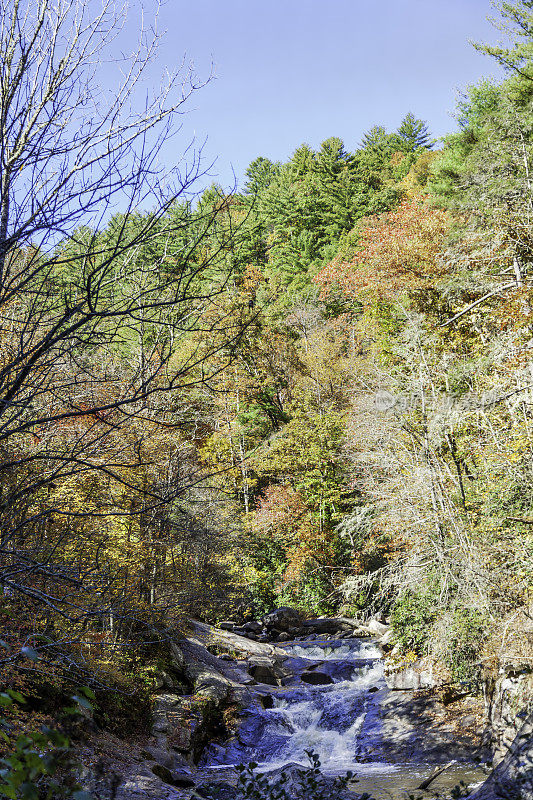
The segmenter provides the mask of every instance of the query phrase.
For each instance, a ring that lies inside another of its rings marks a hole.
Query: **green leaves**
[[[26,701],[23,695],[17,691],[12,689],[7,689],[7,693],[0,693],[0,707],[6,708],[12,706],[14,701],[21,704],[25,704]]]
[[[73,800],[92,800],[92,796],[80,788],[69,776],[74,765],[72,761],[72,751],[68,736],[59,730],[43,725],[41,730],[19,735],[12,744],[10,753],[0,760],[0,797],[5,797],[11,800],[38,800],[43,797],[50,798],[73,798]],[[78,706],[64,711],[70,714],[79,714],[79,705],[83,708],[91,708],[89,698],[94,699],[94,694],[89,687],[82,687],[73,698]],[[22,694],[15,690],[10,689],[0,695],[0,706],[6,708],[16,702],[22,705],[27,702]],[[61,781],[55,781],[53,777],[61,766],[62,770]],[[4,734],[4,738],[9,742],[9,737]]]
[[[7,691],[10,697],[14,700],[19,703],[24,704],[27,702],[21,693],[17,691],[12,689],[8,689]]]
[[[311,750],[305,750],[310,763],[309,767],[287,770],[273,778],[266,774],[257,772],[258,763],[252,761],[246,765],[241,764],[234,768],[238,775],[238,800],[328,800],[339,797],[339,793],[353,780],[353,773],[349,771],[344,776],[323,780],[321,772],[321,764],[319,755]]]

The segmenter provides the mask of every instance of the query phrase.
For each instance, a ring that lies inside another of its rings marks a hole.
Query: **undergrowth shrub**
[[[39,730],[17,735],[14,739],[10,736],[10,722],[6,717],[5,712],[15,705],[22,706],[26,704],[24,696],[12,689],[0,694],[0,707],[5,711],[0,720],[0,736],[10,744],[8,750],[0,761],[0,796],[12,800],[58,800],[62,798],[70,798],[74,800],[92,800],[92,796],[83,790],[76,781],[75,772],[78,765],[74,758],[74,751],[67,732],[79,718],[83,718],[83,709],[91,711],[94,694],[88,687],[84,687],[71,697],[75,704],[63,709],[58,726],[53,728],[43,724]]]
[[[453,679],[459,681],[476,681],[480,675],[480,661],[481,653],[488,631],[487,619],[476,609],[459,608],[443,614],[433,628],[431,654],[440,659],[450,670]]]
[[[251,762],[247,765],[242,764],[235,768],[239,774],[237,800],[332,800],[332,798],[339,798],[353,776],[350,771],[344,776],[324,781],[320,768],[320,757],[311,750],[306,751],[310,763],[309,767],[295,770],[282,772],[273,778],[257,772],[257,763]],[[361,795],[359,800],[370,800],[370,795]]]
[[[428,641],[432,628],[438,616],[438,597],[436,589],[432,586],[418,593],[408,592],[402,595],[394,604],[391,611],[391,624],[395,639],[403,651],[413,651],[420,655],[426,651]]]

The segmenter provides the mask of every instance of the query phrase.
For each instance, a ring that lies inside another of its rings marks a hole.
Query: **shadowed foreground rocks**
[[[523,724],[509,750],[481,787],[469,796],[468,800],[533,800],[533,713]]]

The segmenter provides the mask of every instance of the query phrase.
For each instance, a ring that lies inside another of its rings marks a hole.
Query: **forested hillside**
[[[472,678],[510,644],[530,657],[532,644],[525,635],[533,580],[533,435],[532,394],[533,132],[533,2],[518,0],[500,8],[509,33],[508,49],[479,46],[506,68],[506,80],[471,86],[457,105],[458,130],[439,142],[409,108],[396,132],[372,126],[359,144],[330,137],[316,150],[302,143],[285,164],[258,155],[233,194],[216,185],[193,197],[194,168],[174,190],[157,194],[151,158],[141,147],[134,175],[120,162],[131,134],[142,140],[154,122],[166,122],[157,104],[133,131],[129,122],[117,132],[84,126],[75,134],[60,121],[76,111],[76,103],[53,83],[30,104],[15,61],[23,57],[4,30],[3,128],[0,206],[0,550],[2,682],[31,697],[39,713],[44,681],[60,696],[82,682],[98,690],[106,724],[121,726],[109,688],[128,687],[146,704],[154,652],[188,615],[207,621],[255,617],[281,605],[295,606],[309,614],[389,615],[402,653],[433,654],[459,678]],[[30,114],[42,114],[53,93],[63,116],[36,129]],[[102,158],[93,169],[95,136]],[[123,206],[110,215],[116,191]]]

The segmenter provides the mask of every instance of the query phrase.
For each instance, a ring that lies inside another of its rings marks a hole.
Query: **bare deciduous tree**
[[[100,542],[93,542],[90,559],[80,543],[73,545],[72,528],[89,518],[142,514],[176,500],[191,477],[185,478],[180,446],[169,447],[172,480],[148,480],[144,469],[153,457],[147,446],[158,424],[174,430],[183,423],[183,409],[177,409],[187,388],[206,379],[210,354],[223,348],[228,354],[238,333],[217,309],[217,298],[225,287],[224,269],[217,265],[233,234],[228,215],[223,226],[217,220],[227,209],[226,197],[200,211],[191,207],[191,187],[201,173],[198,156],[168,173],[157,162],[163,142],[172,134],[187,98],[199,85],[190,71],[178,71],[136,112],[148,65],[155,57],[159,36],[154,29],[142,28],[138,49],[129,57],[109,62],[106,69],[121,79],[107,91],[98,83],[98,70],[120,38],[125,9],[108,0],[0,0],[0,580],[6,594],[21,593],[71,618],[84,612],[83,582],[98,583],[101,598],[105,582],[101,556],[107,533],[103,522]],[[72,486],[84,486],[85,507],[68,500]]]

